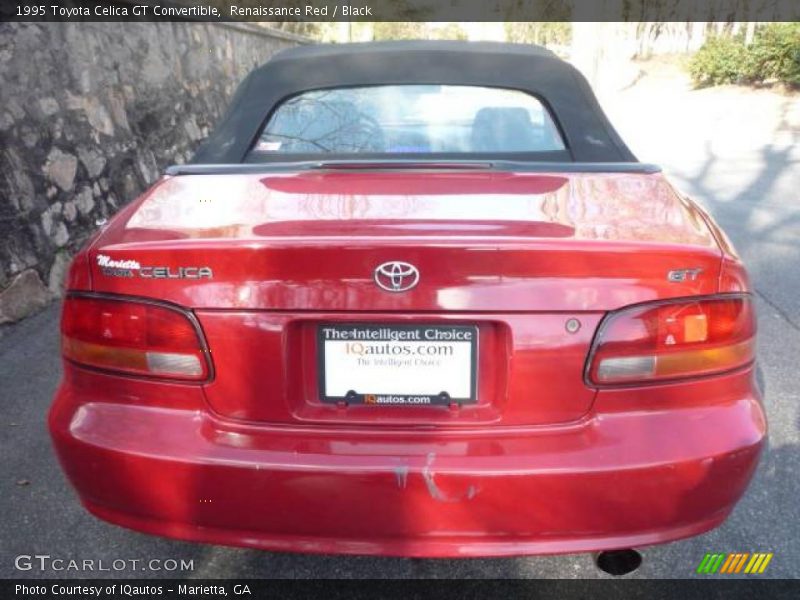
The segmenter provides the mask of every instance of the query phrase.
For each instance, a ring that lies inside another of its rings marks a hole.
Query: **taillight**
[[[672,300],[634,306],[611,313],[604,320],[593,344],[587,377],[590,384],[607,385],[647,382],[706,375],[727,371],[749,364],[754,357],[756,321],[749,295],[731,294],[705,298]]]
[[[144,301],[71,295],[64,302],[61,326],[63,355],[74,362],[88,366],[130,374],[194,381],[206,380],[209,375],[208,361],[199,330],[188,314],[178,309]]]

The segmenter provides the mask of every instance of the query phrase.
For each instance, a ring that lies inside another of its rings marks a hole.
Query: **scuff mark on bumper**
[[[442,491],[435,481],[435,474],[432,469],[433,463],[436,457],[435,453],[431,452],[427,456],[426,464],[422,471],[423,476],[428,492],[433,499],[442,502],[454,503],[466,500],[470,500],[476,496],[479,490],[477,486],[470,484],[463,494],[448,494]]]

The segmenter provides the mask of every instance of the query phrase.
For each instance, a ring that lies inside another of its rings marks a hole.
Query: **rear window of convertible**
[[[537,98],[517,90],[470,86],[426,85],[383,85],[310,91],[288,98],[274,110],[247,158],[256,161],[272,155],[287,154],[442,154],[526,153],[562,151],[566,148],[548,110]]]

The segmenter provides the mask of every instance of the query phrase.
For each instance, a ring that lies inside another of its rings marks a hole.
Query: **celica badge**
[[[192,279],[213,278],[213,272],[209,266],[179,266],[178,267],[141,265],[138,261],[131,259],[113,259],[107,255],[99,254],[97,258],[97,263],[104,276],[116,277],[150,279]]]

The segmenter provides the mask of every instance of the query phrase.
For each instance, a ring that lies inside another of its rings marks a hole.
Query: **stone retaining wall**
[[[223,111],[234,88],[248,71],[267,60],[274,52],[306,40],[253,24],[176,23],[84,23],[0,24],[0,324],[21,319],[60,294],[64,273],[71,257],[95,228],[97,220],[106,218],[137,195],[159,176],[165,166],[186,161]]]

